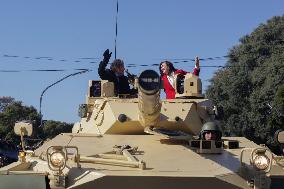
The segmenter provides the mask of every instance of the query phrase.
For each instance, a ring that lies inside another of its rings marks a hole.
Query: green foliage
[[[212,99],[216,105],[223,107],[224,115],[220,121],[222,127],[225,135],[238,136],[244,136],[258,143],[265,143],[270,146],[274,145],[273,135],[277,129],[284,129],[284,124],[283,117],[276,112],[283,112],[284,88],[283,84],[284,82],[284,16],[279,17],[274,17],[265,24],[262,24],[249,35],[244,36],[240,39],[240,43],[232,48],[229,53],[229,59],[225,68],[216,72],[206,93],[208,97]],[[272,110],[269,105],[273,107]]]
[[[2,112],[0,112],[0,130],[1,138],[2,138],[8,141],[12,141],[15,144],[19,142],[19,137],[15,136],[14,131],[13,129],[16,121],[27,120],[31,120],[35,122],[35,123],[39,123],[40,118],[35,108],[31,106],[32,107],[23,106],[22,103],[23,102],[15,101],[11,98],[10,97],[11,101],[6,105],[1,107],[4,107]]]
[[[11,97],[7,97],[3,96],[4,97],[0,97],[0,112],[2,112],[8,105],[14,101],[15,100]]]
[[[72,124],[67,124],[69,123],[54,121],[50,120],[46,122],[45,123],[43,129],[42,137],[45,138],[52,138],[61,133],[70,133],[72,130]]]
[[[61,133],[65,132],[71,132],[72,128],[72,124],[62,122],[54,121],[47,121],[43,127],[39,127],[40,123],[40,115],[34,107],[30,106],[30,107],[22,105],[22,102],[16,101],[10,97],[1,97],[0,100],[0,138],[1,138],[7,141],[10,141],[15,144],[19,144],[20,140],[20,137],[15,135],[13,129],[16,121],[29,120],[33,121],[33,138],[40,138],[44,140],[48,138],[52,138]]]
[[[278,89],[277,91],[274,99],[274,103],[273,103],[279,115],[283,115],[284,113],[284,99],[283,101],[284,97],[284,84],[282,84]]]

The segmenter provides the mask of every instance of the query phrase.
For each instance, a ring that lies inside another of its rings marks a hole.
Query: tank
[[[32,127],[29,123],[21,122],[16,124],[14,130],[22,138],[23,151],[19,153],[19,161],[11,164],[0,169],[0,188],[80,188],[84,189],[99,188],[145,188],[149,189],[190,188],[255,188],[259,189],[276,188],[283,188],[284,179],[283,162],[283,157],[274,155],[265,145],[258,145],[243,137],[222,137],[214,139],[204,139],[200,133],[205,133],[204,123],[208,129],[216,126],[210,123],[218,124],[216,118],[218,114],[217,109],[210,100],[205,98],[202,94],[202,84],[200,78],[191,74],[176,76],[174,86],[176,93],[176,99],[160,99],[160,92],[163,87],[159,76],[154,70],[144,70],[135,81],[135,87],[138,91],[137,95],[132,96],[125,94],[115,95],[114,90],[114,83],[102,80],[93,80],[89,82],[86,98],[86,103],[79,106],[80,122],[75,123],[71,133],[63,133],[50,140],[34,151],[24,150],[23,138],[32,134]],[[284,139],[284,132],[277,132],[277,140],[283,145]]]

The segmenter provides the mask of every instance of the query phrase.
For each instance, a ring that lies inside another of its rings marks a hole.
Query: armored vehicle
[[[243,137],[221,137],[221,133],[217,128],[218,123],[215,119],[217,112],[211,101],[205,98],[202,92],[201,79],[191,74],[183,76],[177,74],[174,84],[176,92],[176,99],[160,99],[161,80],[158,74],[152,70],[146,70],[141,73],[139,77],[135,79],[135,86],[138,90],[138,94],[133,96],[125,94],[115,94],[114,84],[107,81],[89,81],[86,103],[79,106],[80,122],[75,124],[71,133],[64,133],[45,143],[34,151],[28,151],[24,149],[19,154],[19,161],[2,168],[0,178],[0,188],[82,188],[86,189],[95,188],[145,188],[149,189],[190,188],[256,188],[260,189],[273,188],[283,188],[284,179],[283,162],[283,157],[274,155],[270,150],[263,145],[258,145]],[[15,132],[22,137],[32,134],[32,124],[24,122],[20,122],[15,125]],[[208,140],[203,137],[204,132],[211,132],[216,131],[219,136]],[[284,133],[278,132],[278,141],[284,143]]]

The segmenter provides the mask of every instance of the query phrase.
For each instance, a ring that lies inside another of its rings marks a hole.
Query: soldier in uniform
[[[221,140],[222,134],[221,130],[218,125],[214,122],[206,122],[203,126],[200,133],[200,139],[203,140]]]
[[[124,74],[125,69],[123,60],[119,59],[115,59],[111,64],[110,69],[106,69],[106,67],[108,63],[112,53],[111,53],[108,48],[104,53],[103,56],[103,61],[100,62],[98,70],[99,75],[101,79],[106,80],[107,80],[114,83],[116,96],[117,95],[120,94],[128,94],[133,95],[137,93],[137,90],[133,89],[130,89],[129,82],[129,80],[133,79],[126,76]]]

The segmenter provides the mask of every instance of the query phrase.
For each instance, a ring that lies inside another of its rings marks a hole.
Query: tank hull
[[[49,185],[49,181],[45,179],[52,174],[47,165],[45,158],[45,153],[49,146],[61,144],[63,146],[78,146],[80,157],[95,157],[99,154],[108,153],[112,151],[114,146],[121,146],[126,145],[139,147],[133,155],[137,161],[142,161],[146,164],[145,169],[135,168],[128,166],[111,164],[80,162],[80,168],[72,161],[67,162],[67,167],[63,170],[66,181],[64,188],[111,188],[109,187],[123,188],[131,186],[137,188],[191,188],[189,187],[198,188],[218,187],[227,188],[250,188],[246,179],[239,175],[239,171],[240,163],[239,156],[243,148],[248,148],[259,147],[256,144],[242,137],[228,138],[240,141],[240,149],[226,149],[220,154],[199,154],[189,146],[188,142],[184,140],[173,140],[163,136],[151,135],[105,135],[101,136],[92,134],[61,134],[51,140],[35,151],[34,157],[27,157],[27,161],[32,162],[32,164],[28,169],[20,171],[9,171],[9,168],[5,167],[1,169],[1,179],[6,181],[1,183],[4,188],[12,188],[22,182],[26,183],[28,188],[32,185],[39,186],[35,188],[44,188]],[[271,188],[279,188],[279,183],[284,182],[284,174],[283,169],[279,169],[273,174],[273,168],[268,179],[272,178]],[[249,164],[249,159],[244,159],[245,163]],[[12,181],[17,179],[17,183]],[[51,188],[55,188],[51,184]]]
[[[65,183],[63,188],[108,188],[112,187],[121,188],[129,187],[142,188],[194,188],[206,188],[211,187],[215,188],[219,187],[224,188],[251,188],[246,178],[242,177],[239,173],[240,162],[239,157],[243,148],[254,148],[259,146],[243,137],[226,138],[224,139],[237,140],[241,143],[238,149],[226,149],[220,154],[199,154],[189,146],[188,140],[173,140],[164,136],[152,135],[105,135],[101,136],[92,134],[61,134],[43,145],[35,151],[34,157],[27,157],[27,161],[31,162],[31,166],[23,170],[16,171],[14,164],[1,168],[0,183],[0,188],[58,188],[50,184],[49,178],[54,172],[50,170],[45,159],[45,153],[49,146],[61,144],[63,146],[78,146],[80,157],[95,157],[99,154],[107,154],[113,150],[115,146],[119,146],[128,145],[132,147],[138,147],[133,156],[138,162],[145,161],[145,169],[135,168],[129,166],[106,163],[91,163],[82,161],[79,168],[71,159],[67,164],[63,171],[65,177]],[[284,174],[283,169],[276,165],[273,165],[272,170],[266,178],[271,183],[270,188],[281,188],[281,185],[284,181]],[[249,165],[249,157],[242,160]]]

